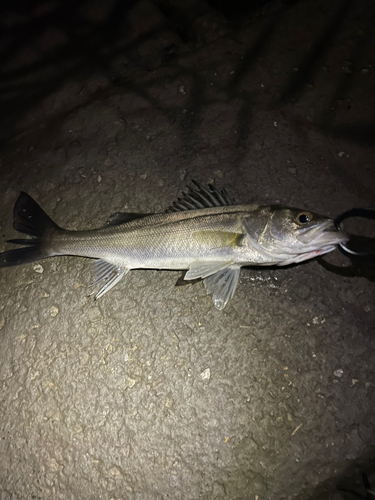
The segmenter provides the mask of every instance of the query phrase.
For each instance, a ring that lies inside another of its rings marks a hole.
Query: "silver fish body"
[[[222,310],[234,293],[242,265],[285,265],[306,260],[331,251],[339,244],[349,239],[344,232],[336,230],[331,219],[308,212],[281,206],[233,205],[225,191],[220,192],[211,186],[209,190],[198,185],[198,190],[192,190],[172,206],[169,213],[147,215],[118,214],[101,229],[86,231],[66,231],[55,225],[36,203],[23,192],[16,204],[14,227],[20,231],[32,235],[33,239],[11,240],[16,243],[31,245],[26,248],[11,250],[0,255],[0,267],[28,262],[49,256],[64,255],[80,256],[95,259],[94,268],[96,283],[105,283],[96,295],[97,299],[115,285],[129,270],[138,268],[149,269],[187,270],[184,280],[203,279],[208,293],[212,293],[215,307]]]
[[[245,217],[256,211],[257,206],[249,206],[241,206],[210,208],[191,211],[152,215],[114,227],[105,227],[94,231],[72,232],[65,231],[55,235],[51,243],[57,254],[65,254],[103,259],[115,265],[130,269],[139,268],[188,270],[193,262],[201,259],[207,261],[229,260],[241,265],[251,262],[265,263],[264,257],[256,250],[248,246],[243,222]]]

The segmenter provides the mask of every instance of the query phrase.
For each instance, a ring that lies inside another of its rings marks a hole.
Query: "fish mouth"
[[[306,252],[322,250],[323,251],[324,252],[318,254],[326,253],[331,250],[324,251],[327,247],[334,247],[332,249],[337,245],[349,241],[349,236],[344,231],[336,229],[333,219],[328,219],[327,221],[318,223],[314,225],[298,230],[297,239],[302,243],[306,245]]]
[[[298,230],[297,239],[304,244],[303,252],[301,252],[292,259],[293,263],[299,263],[330,252],[335,250],[336,246],[349,241],[349,237],[343,230],[337,230],[332,219],[330,219],[324,222],[317,223],[311,226]]]
[[[298,243],[289,247],[281,247],[274,246],[266,247],[258,242],[249,235],[247,235],[247,240],[252,247],[267,259],[267,262],[259,265],[268,265],[272,264],[282,266],[302,262],[333,251],[337,246],[349,240],[348,236],[344,231],[335,229],[333,219],[329,219],[323,222],[319,222],[304,228],[298,229],[294,236]]]

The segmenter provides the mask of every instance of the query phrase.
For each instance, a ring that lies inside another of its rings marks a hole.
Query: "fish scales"
[[[215,308],[223,309],[233,295],[237,285],[241,267],[247,265],[286,265],[300,262],[327,253],[349,239],[343,231],[335,229],[332,219],[307,211],[283,206],[235,205],[225,190],[219,191],[211,185],[206,189],[195,182],[196,188],[191,188],[168,209],[167,213],[155,214],[139,214],[123,213],[115,214],[104,227],[95,230],[81,231],[65,230],[56,225],[31,197],[23,192],[17,200],[14,211],[14,228],[32,238],[9,240],[24,247],[0,253],[0,267],[7,267],[35,261],[43,258],[61,255],[79,256],[94,259],[93,268],[96,280],[102,287],[95,297],[100,297],[116,284],[129,270],[133,268],[186,270],[184,281],[203,279],[207,293],[211,293]]]
[[[226,259],[240,263],[245,259],[249,260],[249,255],[243,256],[244,248],[241,244],[241,238],[243,230],[242,219],[254,206],[243,207],[239,210],[233,210],[224,214],[222,209],[210,209],[172,214],[160,214],[148,216],[141,220],[128,223],[124,226],[106,227],[100,229],[93,234],[92,231],[64,232],[55,236],[52,241],[52,246],[58,254],[63,255],[67,254],[95,258],[104,258],[115,265],[131,268],[147,267],[162,269],[184,269],[196,259],[205,258],[213,260]],[[253,259],[261,259],[259,252],[253,251]]]

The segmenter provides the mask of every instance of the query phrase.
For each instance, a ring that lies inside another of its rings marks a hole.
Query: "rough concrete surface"
[[[359,494],[365,491],[356,474],[361,470],[370,471],[375,455],[375,317],[373,268],[350,267],[346,277],[317,260],[284,269],[243,269],[236,294],[224,311],[216,311],[202,284],[176,289],[177,272],[133,271],[96,303],[89,297],[91,277],[89,259],[62,257],[0,271],[0,499],[156,500],[161,499],[305,500],[313,498],[351,499],[354,495],[333,490],[354,476]],[[15,8],[10,4],[2,7],[1,134],[3,141],[0,178],[1,230],[0,252],[11,247],[4,240],[14,237],[11,211],[20,190],[30,193],[59,225],[70,229],[97,228],[115,211],[156,212],[165,210],[192,178],[226,188],[240,202],[281,203],[335,216],[354,206],[374,206],[374,4],[370,2],[305,0],[295,3],[257,3],[242,11],[239,2],[200,4],[143,0],[136,2],[53,2]],[[337,251],[323,259],[337,270],[347,270],[351,262]]]

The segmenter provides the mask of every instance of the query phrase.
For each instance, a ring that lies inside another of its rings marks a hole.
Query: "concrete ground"
[[[360,499],[342,488],[366,495],[360,471],[366,471],[372,484],[375,454],[375,339],[374,268],[352,264],[338,250],[324,259],[282,269],[243,269],[236,294],[224,311],[216,311],[202,284],[175,288],[180,272],[133,271],[96,303],[90,297],[90,260],[63,256],[0,271],[0,499],[259,500]],[[0,180],[0,252],[11,247],[4,240],[16,237],[12,225],[12,209],[20,190],[30,193],[57,223],[69,229],[96,228],[116,211],[157,212],[165,210],[192,179],[226,188],[239,202],[282,203],[333,216],[355,206],[375,206],[374,115],[374,3],[363,0],[303,0],[293,3],[219,3],[144,0],[129,2],[52,2],[35,4],[3,4],[0,23],[2,27],[0,97],[2,150]],[[357,222],[354,228],[361,233],[366,228]]]

